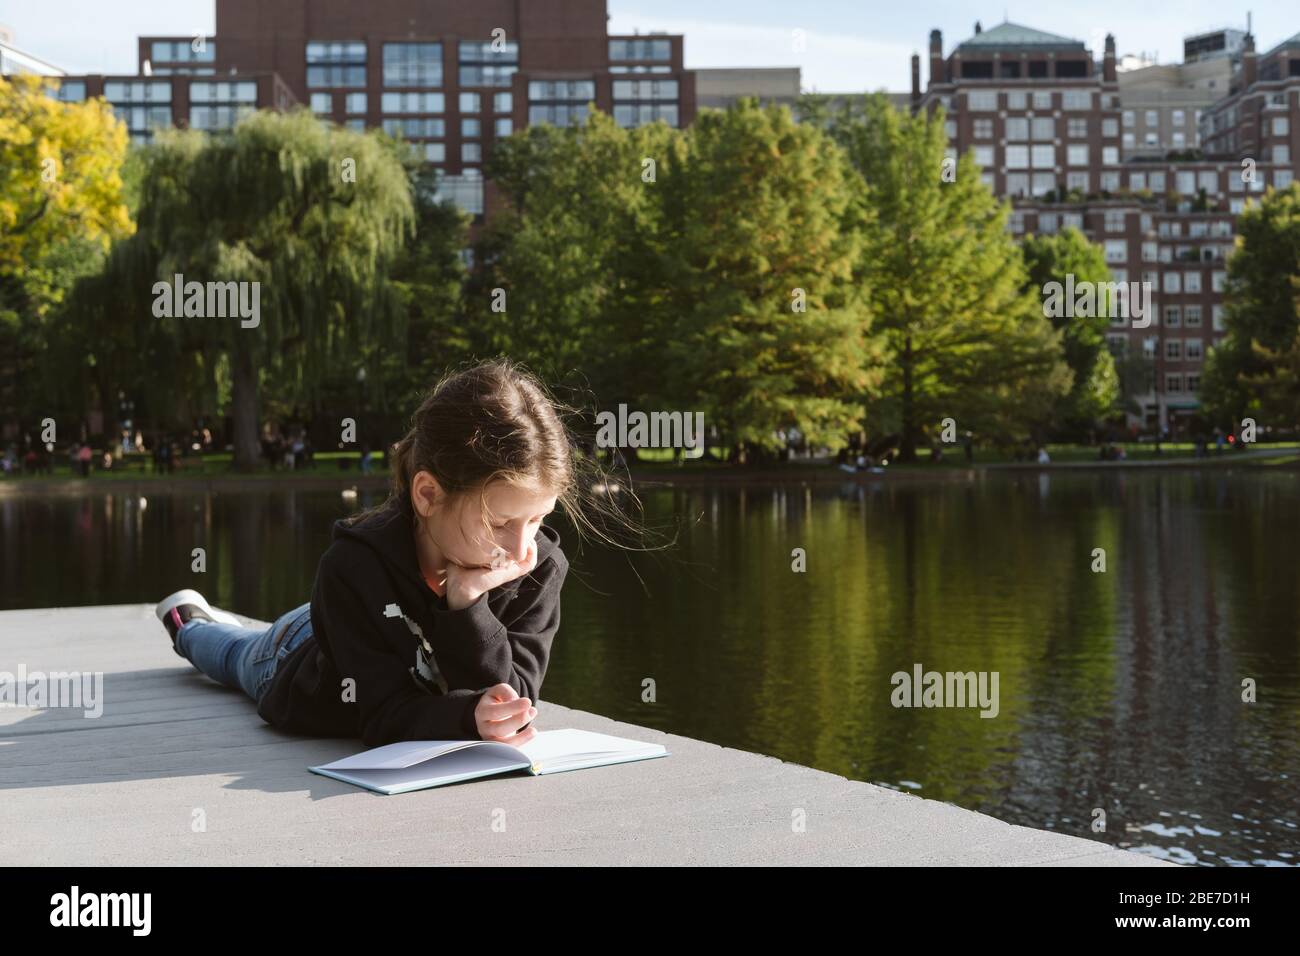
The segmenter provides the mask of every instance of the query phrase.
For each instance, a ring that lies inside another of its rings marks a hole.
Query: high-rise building
[[[695,74],[683,67],[683,36],[662,34],[609,35],[605,0],[376,0],[365,5],[343,0],[216,0],[216,30],[212,37],[148,36],[138,38],[138,73],[130,76],[82,76],[65,78],[59,96],[70,101],[103,94],[127,123],[134,141],[147,141],[159,127],[175,126],[211,130],[228,129],[240,116],[255,109],[306,105],[321,117],[358,129],[377,127],[413,142],[440,175],[439,191],[472,214],[481,215],[497,201],[491,183],[484,180],[483,166],[497,140],[533,123],[578,123],[592,102],[626,128],[660,120],[676,127],[690,123],[696,110]]]
[[[1126,83],[1117,70],[1114,37],[1107,36],[1099,64],[1081,42],[1005,22],[985,32],[980,28],[945,59],[940,31],[930,33],[930,83],[922,92],[918,57],[913,62],[913,102],[917,110],[944,107],[951,154],[971,152],[992,191],[1013,201],[1012,232],[1020,237],[1075,227],[1102,247],[1115,283],[1146,283],[1153,311],[1146,318],[1123,314],[1113,317],[1107,339],[1116,355],[1139,353],[1151,359],[1148,391],[1136,397],[1141,408],[1133,423],[1174,428],[1199,407],[1197,397],[1206,351],[1222,335],[1226,260],[1233,247],[1235,220],[1250,196],[1292,183],[1296,98],[1300,90],[1300,41],[1288,41],[1266,55],[1269,70],[1256,73],[1252,39],[1246,34],[1240,45],[1240,64],[1223,95],[1201,106],[1204,159],[1190,159],[1175,145],[1173,111],[1184,110],[1180,127],[1190,130],[1195,118],[1171,100],[1150,109],[1171,111],[1169,117],[1143,116],[1143,127],[1127,121],[1124,114],[1149,109],[1143,100],[1166,81]],[[1205,50],[1187,76],[1205,81],[1205,94],[1233,61],[1233,43],[1225,39],[1220,57]],[[1260,153],[1247,178],[1236,153],[1245,143]],[[1144,140],[1128,149],[1125,130],[1143,129]]]

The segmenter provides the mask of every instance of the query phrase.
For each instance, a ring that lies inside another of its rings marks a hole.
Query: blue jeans
[[[258,703],[270,685],[278,664],[304,641],[312,637],[309,602],[282,615],[267,630],[255,629],[197,619],[187,622],[178,631],[176,645],[181,654],[199,670],[222,685],[240,689]]]

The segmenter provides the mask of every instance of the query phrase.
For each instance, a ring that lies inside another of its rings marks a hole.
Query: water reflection
[[[545,699],[955,803],[1016,823],[1066,832],[1202,865],[1293,865],[1300,861],[1300,667],[1296,565],[1292,556],[1300,519],[1295,477],[1282,473],[957,474],[942,481],[654,491],[643,494],[649,524],[681,528],[676,549],[628,557],[588,546],[579,554],[571,528],[558,522],[574,567],[564,595],[563,624],[546,678]],[[382,494],[284,490],[223,494],[149,494],[148,501],[110,492],[91,499],[0,497],[0,607],[150,602],[178,587],[198,586],[221,605],[268,620],[306,599],[334,517],[378,503]],[[999,672],[999,716],[983,720],[975,709],[893,707],[890,676],[920,664],[927,670]],[[190,571],[197,547],[205,548],[207,574]],[[807,571],[792,572],[793,549],[804,549]],[[1257,685],[1257,702],[1242,703],[1245,679]],[[1092,571],[1095,549],[1105,551],[1106,572]],[[1098,809],[1105,812],[1106,832],[1091,831]],[[654,680],[655,702],[642,699],[646,678]]]

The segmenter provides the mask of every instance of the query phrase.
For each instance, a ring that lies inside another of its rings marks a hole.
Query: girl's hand
[[[452,563],[447,566],[446,589],[447,606],[452,610],[459,610],[467,607],[477,601],[481,595],[494,588],[531,572],[535,567],[537,559],[537,545],[535,540],[529,543],[527,555],[523,563],[509,561],[499,568],[465,567]]]
[[[531,725],[519,730],[535,718],[537,711],[530,699],[520,697],[510,684],[500,683],[490,688],[482,694],[475,710],[476,726],[481,739],[507,743],[517,747],[536,737],[536,730]]]

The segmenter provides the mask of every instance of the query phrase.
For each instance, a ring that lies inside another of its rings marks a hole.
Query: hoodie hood
[[[393,571],[427,588],[418,562],[413,531],[415,515],[408,491],[390,497],[379,510],[352,522],[345,518],[335,522],[332,538],[351,537],[365,543]],[[553,554],[560,545],[559,533],[553,528],[544,524],[539,527],[536,539],[538,555],[534,574]],[[522,582],[521,577],[497,587],[492,592],[515,593]]]

